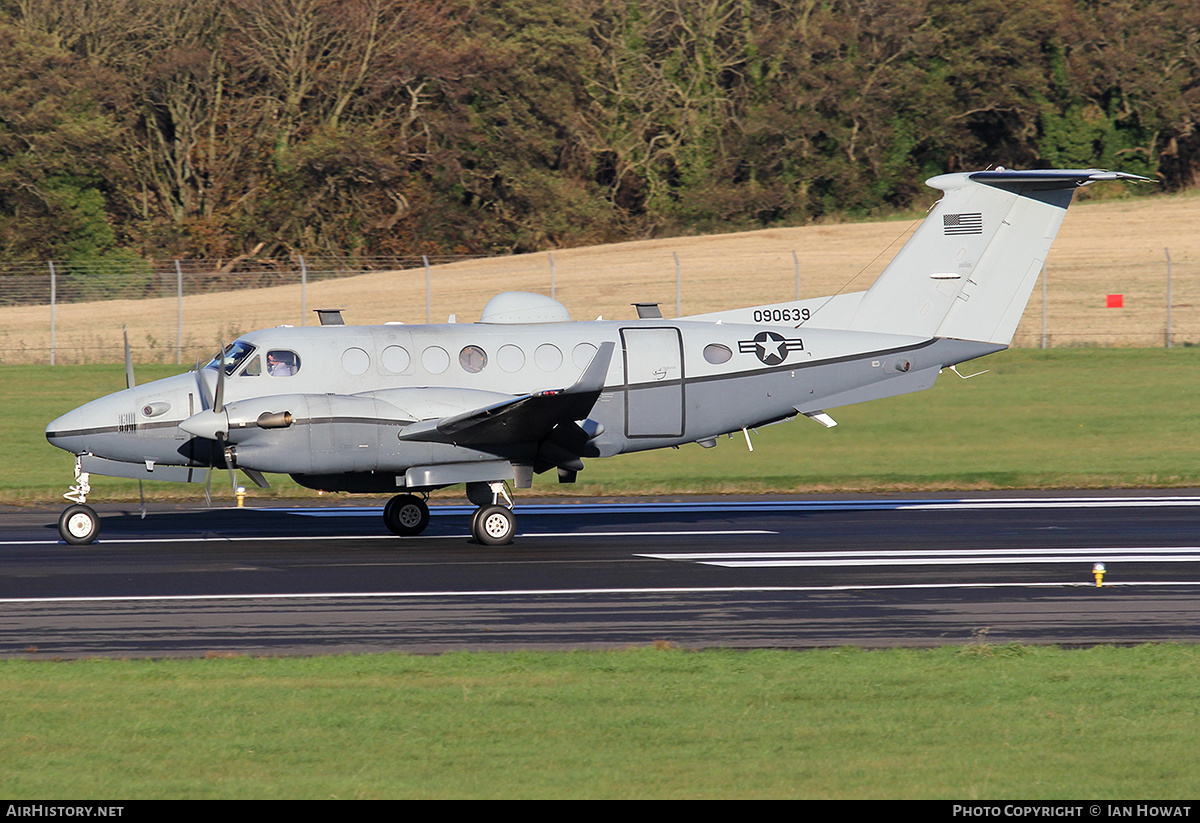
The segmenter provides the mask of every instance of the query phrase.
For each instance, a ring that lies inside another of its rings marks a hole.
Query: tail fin
[[[851,329],[959,339],[1009,345],[1076,187],[1103,180],[1148,180],[1136,175],[1092,169],[1088,170],[989,171],[940,175],[926,181],[928,185],[946,192],[914,234],[863,297],[851,321]]]

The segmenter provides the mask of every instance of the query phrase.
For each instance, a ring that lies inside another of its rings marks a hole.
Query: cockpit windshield
[[[255,346],[242,341],[235,341],[227,346],[224,351],[225,370],[227,375],[232,375],[241,363],[255,351]],[[221,356],[217,354],[206,364],[205,368],[216,369]]]

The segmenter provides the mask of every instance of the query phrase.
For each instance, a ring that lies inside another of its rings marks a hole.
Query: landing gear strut
[[[410,494],[402,494],[391,498],[385,506],[383,514],[384,522],[389,531],[399,536],[415,536],[421,534],[429,524],[430,514],[428,506],[423,498]]]
[[[475,540],[483,545],[494,546],[506,545],[512,541],[516,524],[513,508],[513,500],[505,482],[498,481],[486,483],[467,483],[466,488],[468,499],[478,506],[471,519],[471,533]]]
[[[86,498],[90,490],[89,473],[82,470],[81,459],[78,455],[75,461],[75,474],[76,484],[63,496],[74,504],[66,508],[60,516],[58,523],[60,535],[67,544],[78,545],[90,544],[95,541],[99,532],[99,519],[95,510],[86,505]]]

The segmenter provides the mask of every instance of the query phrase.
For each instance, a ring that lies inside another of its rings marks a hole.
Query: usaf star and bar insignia
[[[739,341],[739,353],[754,353],[762,363],[768,366],[778,365],[785,360],[790,352],[804,350],[804,345],[801,338],[786,338],[776,332],[764,331],[755,335],[752,340]]]

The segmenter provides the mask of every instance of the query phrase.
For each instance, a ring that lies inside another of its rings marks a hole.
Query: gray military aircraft
[[[98,536],[99,518],[86,503],[90,474],[203,483],[214,468],[242,471],[261,486],[266,473],[286,473],[308,488],[347,492],[396,493],[382,510],[385,526],[397,535],[420,535],[430,520],[425,498],[431,490],[462,483],[476,509],[470,526],[475,540],[488,545],[508,544],[516,530],[509,487],[530,488],[533,474],[556,468],[560,482],[573,482],[585,459],[696,442],[711,447],[717,437],[801,415],[831,426],[831,408],[930,388],[941,369],[1008,348],[1075,188],[1098,181],[1147,179],[1098,169],[1027,171],[999,170],[939,175],[926,182],[945,194],[869,290],[666,320],[651,304],[639,304],[638,320],[573,322],[563,304],[541,295],[508,291],[488,302],[477,324],[352,326],[340,324],[340,315],[318,327],[266,329],[241,336],[201,369],[137,386],[127,359],[128,388],[87,404],[52,421],[45,430],[50,443],[74,454],[76,481],[58,526],[67,543],[89,543]]]

